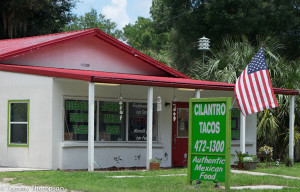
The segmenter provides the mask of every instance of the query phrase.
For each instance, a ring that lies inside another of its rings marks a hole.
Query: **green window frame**
[[[30,100],[9,100],[8,103],[7,124],[8,122],[7,131],[7,146],[12,147],[28,147],[29,145],[29,116]]]

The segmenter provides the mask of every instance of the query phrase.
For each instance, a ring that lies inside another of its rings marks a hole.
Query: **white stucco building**
[[[96,29],[90,29],[81,31],[61,33],[41,36],[0,41],[0,166],[41,168],[52,169],[77,169],[117,167],[145,167],[149,158],[153,157],[162,158],[161,167],[182,166],[186,164],[187,143],[188,105],[189,98],[198,97],[204,98],[219,97],[230,97],[234,100],[233,84],[193,80],[173,69],[149,57]],[[243,143],[246,151],[252,154],[256,154],[256,124],[257,116],[254,114],[246,117],[246,126]],[[240,113],[235,104],[232,111],[232,143],[231,151],[234,155],[236,150],[240,151]],[[297,95],[298,91],[274,88],[275,94]],[[161,99],[161,111],[157,111],[157,101]],[[150,124],[152,137],[146,134]]]

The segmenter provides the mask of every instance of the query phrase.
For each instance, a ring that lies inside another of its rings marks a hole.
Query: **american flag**
[[[237,80],[234,91],[235,93],[235,97],[241,111],[245,116],[254,113],[268,109],[273,108],[278,106],[278,104],[274,94],[268,71],[264,54],[264,50],[262,46],[260,49]]]

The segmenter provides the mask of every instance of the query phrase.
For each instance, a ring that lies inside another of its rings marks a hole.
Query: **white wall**
[[[45,168],[52,168],[52,123],[52,86],[53,80],[52,78],[7,72],[0,71],[0,126],[0,166],[26,167]],[[8,100],[23,100],[25,99],[30,100],[29,119],[29,147],[7,147],[7,126]]]
[[[150,75],[169,76],[165,72],[139,59],[132,54],[128,54],[98,38],[90,36],[60,44],[56,46],[43,48],[24,55],[20,55],[0,62],[4,64],[14,64],[36,66],[42,66],[60,68],[78,69],[111,72],[134,74]],[[89,67],[86,67],[88,63]]]
[[[80,81],[60,79],[55,79],[53,89],[56,95],[53,102],[54,107],[53,117],[54,121],[53,126],[55,130],[53,134],[55,134],[53,143],[58,143],[60,145],[56,147],[58,151],[52,154],[59,154],[55,157],[57,161],[62,158],[61,164],[57,164],[57,168],[64,169],[70,169],[74,168],[87,169],[87,142],[84,141],[76,142],[67,141],[63,142],[63,103],[64,97],[76,96],[78,98],[83,98],[87,99],[88,93],[88,83]],[[112,158],[116,156],[121,156],[123,159],[122,167],[145,166],[146,150],[146,142],[105,142],[95,142],[95,161],[102,167],[120,166]],[[153,157],[164,158],[161,166],[170,167],[171,165],[171,140],[170,136],[172,131],[171,126],[171,106],[166,107],[163,105],[163,111],[158,113],[158,119],[159,123],[158,128],[158,139],[153,146]],[[137,86],[121,85],[122,95],[124,101],[147,102],[147,87],[143,86]],[[95,94],[96,99],[104,100],[109,98],[118,99],[120,95],[120,86],[106,86],[96,85]],[[173,89],[167,88],[154,88],[154,99],[159,95],[163,98],[163,102],[167,100],[171,103],[173,96]],[[135,155],[141,155],[140,161],[135,160]],[[165,90],[163,94],[157,94],[163,90]],[[167,153],[167,158],[165,155]]]
[[[66,169],[87,169],[87,142],[83,141],[79,142],[63,141],[64,122],[64,112],[63,105],[64,97],[76,97],[87,99],[88,93],[88,83],[82,81],[53,78],[7,72],[0,72],[0,112],[0,166],[31,167],[39,168]],[[101,168],[114,166],[119,167],[145,166],[146,148],[146,142],[95,142],[95,160]],[[171,105],[165,107],[164,103],[171,103],[174,96],[174,88],[160,88],[154,87],[154,99],[161,95],[163,106],[162,112],[158,112],[158,140],[153,145],[153,157],[163,158],[162,167],[171,167],[172,116],[171,113],[172,109]],[[8,100],[20,100],[30,99],[29,147],[7,147],[7,104]],[[143,86],[121,85],[123,101],[147,102],[147,87]],[[250,115],[246,120],[246,149],[250,154],[254,154],[256,150],[256,115]],[[109,98],[118,99],[120,95],[120,86],[110,86],[96,85],[95,94],[97,99],[104,100]],[[187,102],[189,98],[194,97],[194,92],[175,89],[175,94],[178,101]],[[201,98],[223,96],[233,96],[233,93],[221,91],[201,91]],[[236,140],[232,142],[232,154],[239,149],[239,145]],[[121,156],[123,160],[118,164],[112,158],[117,156]],[[135,160],[136,155],[141,155],[140,160]]]
[[[75,96],[87,99],[88,93],[88,83],[80,81],[59,79],[54,79],[54,88],[56,96],[54,96],[54,109],[56,109],[53,114],[55,132],[54,143],[59,143],[57,160],[62,159],[61,164],[57,165],[59,169],[86,169],[88,164],[87,161],[87,142],[83,141],[79,142],[63,141],[63,104],[64,96]],[[120,167],[145,166],[146,148],[146,142],[105,142],[95,142],[95,160],[100,167],[100,168],[113,167],[113,166]],[[171,144],[172,138],[172,124],[171,105],[165,107],[164,103],[166,102],[171,103],[174,96],[174,88],[162,88],[154,87],[154,99],[161,95],[163,106],[162,112],[158,112],[158,141],[153,144],[153,157],[163,158],[162,167],[170,167],[172,154]],[[147,102],[147,87],[143,86],[121,85],[122,95],[124,101]],[[246,150],[253,154],[256,150],[256,115],[247,117],[246,142]],[[118,99],[120,95],[120,86],[110,86],[96,85],[95,92],[95,98],[101,100],[111,98]],[[233,97],[233,92],[219,91],[201,91],[201,98],[212,97]],[[175,89],[175,93],[177,101],[188,102],[188,99],[194,97],[194,91],[184,91]],[[123,160],[118,164],[112,158],[117,156],[121,156]],[[234,140],[232,147],[232,153],[233,155],[236,146],[239,150],[239,145]],[[141,155],[141,159],[139,161],[134,159],[136,155]],[[94,168],[98,168],[96,164]]]

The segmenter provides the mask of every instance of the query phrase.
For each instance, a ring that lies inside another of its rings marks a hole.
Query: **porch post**
[[[195,92],[195,98],[200,98],[200,89],[196,89]]]
[[[290,106],[289,113],[289,156],[292,160],[294,163],[294,123],[295,117],[294,112],[295,100],[295,96],[293,95],[291,96],[290,97],[290,104],[289,108]]]
[[[245,129],[246,121],[245,123],[246,119],[245,117],[242,113],[241,111],[240,113],[240,123],[241,121],[240,126],[240,151],[243,153],[245,153]]]
[[[147,106],[147,147],[146,164],[146,169],[149,170],[150,170],[150,159],[152,159],[152,135],[153,117],[153,87],[149,87],[148,89]]]
[[[89,91],[88,95],[89,99],[88,104],[89,104],[88,109],[89,110],[88,113],[88,171],[90,172],[94,171],[94,106],[94,98],[95,94],[94,92],[95,90],[94,83],[90,82],[89,85]]]

